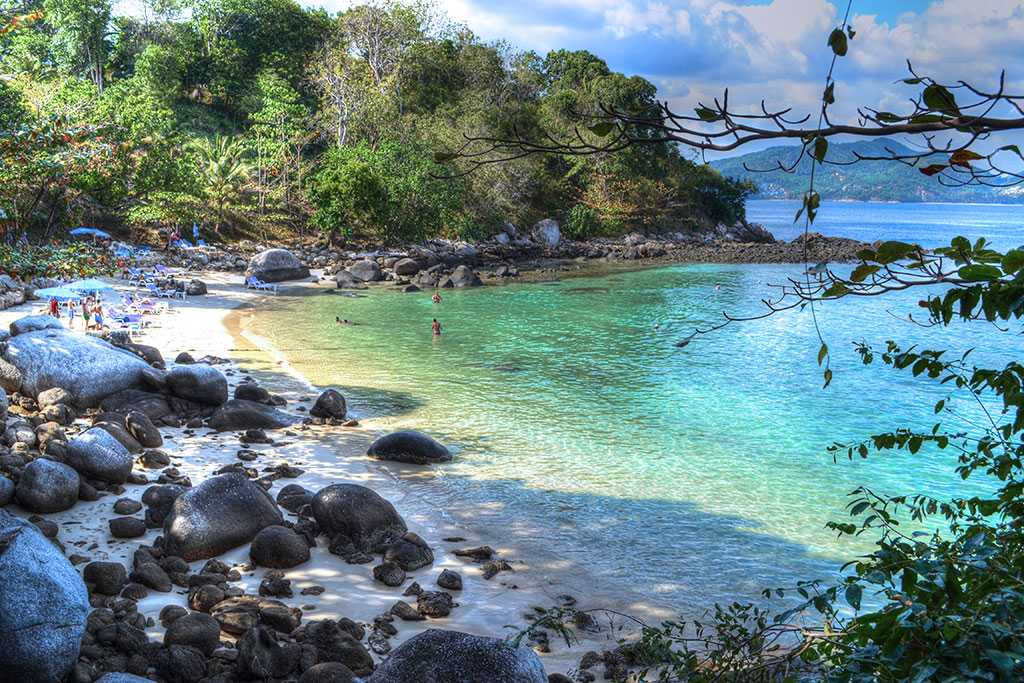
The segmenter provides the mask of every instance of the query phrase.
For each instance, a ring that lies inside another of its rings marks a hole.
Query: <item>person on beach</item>
[[[51,298],[49,305],[49,311],[51,316],[59,319],[59,306],[58,302],[56,298]]]
[[[442,298],[439,293],[440,292],[435,292],[433,295],[432,300],[434,304],[438,304],[442,302]]]
[[[441,336],[441,325],[435,317],[432,321],[432,334],[435,336]]]
[[[84,328],[87,332],[91,327],[91,318],[92,314],[89,303],[89,300],[86,300],[82,307],[82,315],[84,322]]]
[[[93,315],[94,325],[95,328],[102,331],[104,323],[103,320],[103,312],[102,307],[98,302],[93,311]]]
[[[69,301],[67,304],[67,311],[68,325],[69,329],[74,329],[74,322],[76,314],[76,307],[75,302]]]

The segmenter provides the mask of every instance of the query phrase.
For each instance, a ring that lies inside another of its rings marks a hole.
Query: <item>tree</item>
[[[110,0],[45,0],[43,6],[46,20],[53,28],[53,51],[59,64],[69,73],[74,75],[85,74],[94,84],[101,93],[105,84],[105,70],[109,46],[107,38],[111,14]]]
[[[203,139],[193,145],[199,165],[200,194],[215,215],[214,231],[219,235],[226,218],[232,215],[238,216],[243,205],[244,189],[248,181],[249,166],[243,157],[244,151],[240,141],[222,137],[211,140]]]
[[[278,72],[266,70],[257,77],[253,95],[256,100],[249,108],[254,111],[250,116],[249,142],[255,154],[256,162],[255,168],[260,210],[264,210],[272,175],[276,178],[280,194],[286,204],[290,201],[292,185],[301,183],[302,151],[307,141],[306,124],[310,112],[302,102],[300,94]]]

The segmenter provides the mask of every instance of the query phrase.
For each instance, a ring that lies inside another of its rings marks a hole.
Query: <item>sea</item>
[[[384,429],[419,429],[453,448],[454,461],[405,482],[409,492],[442,514],[454,516],[527,558],[544,557],[605,587],[635,595],[690,619],[717,602],[758,600],[761,590],[811,579],[835,580],[843,563],[871,550],[871,537],[839,538],[825,527],[828,520],[847,520],[851,492],[864,485],[881,495],[925,493],[943,498],[986,493],[994,483],[980,476],[961,481],[953,454],[924,449],[915,455],[884,453],[852,460],[828,451],[835,444],[849,444],[901,426],[929,429],[937,420],[932,406],[945,397],[956,414],[947,426],[963,430],[979,417],[977,404],[939,384],[861,360],[854,345],[864,342],[880,349],[890,340],[960,353],[972,348],[974,362],[999,364],[1024,355],[1019,325],[1006,332],[982,323],[926,329],[907,320],[926,290],[817,305],[818,325],[831,350],[832,384],[825,389],[817,359],[819,342],[808,310],[792,310],[695,337],[682,348],[676,343],[731,316],[756,315],[789,277],[803,277],[801,265],[699,264],[601,272],[581,277],[443,292],[443,303],[433,304],[429,293],[406,294],[390,289],[272,298],[256,312],[251,330],[270,342],[309,383],[342,389],[355,413]],[[998,249],[1024,245],[1024,206],[824,202],[812,231],[870,241],[890,238],[938,247],[958,235],[989,239]],[[793,222],[797,201],[751,201],[747,218],[763,224],[780,239],[793,239],[805,228]],[[432,317],[444,326],[441,337],[431,336]],[[359,324],[338,326],[336,316]]]

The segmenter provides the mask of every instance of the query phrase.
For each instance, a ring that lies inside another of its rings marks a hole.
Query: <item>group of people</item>
[[[64,315],[66,316],[69,328],[73,329],[75,325],[75,318],[81,315],[85,330],[102,330],[105,326],[104,313],[101,301],[97,298],[87,296],[81,303],[71,300],[64,304]],[[57,298],[52,298],[49,303],[49,314],[55,318],[60,319],[61,315],[61,306]]]
[[[436,317],[432,319],[432,334],[436,337],[441,335],[442,331],[441,325]],[[343,319],[339,316],[336,316],[336,324],[341,325],[357,325],[358,323],[348,319]],[[435,292],[432,297],[433,304],[441,304],[442,298],[438,292]]]

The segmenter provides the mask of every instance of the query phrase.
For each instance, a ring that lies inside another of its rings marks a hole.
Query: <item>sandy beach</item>
[[[447,618],[395,623],[400,633],[391,639],[392,648],[426,628],[442,628],[504,638],[529,624],[524,615],[565,603],[569,595],[584,609],[605,608],[628,611],[649,618],[668,615],[596,590],[582,571],[559,560],[556,550],[544,558],[519,558],[516,548],[503,546],[501,538],[483,537],[468,524],[405,490],[402,478],[432,476],[427,468],[378,462],[365,456],[366,448],[378,432],[370,419],[355,427],[301,425],[270,433],[273,445],[241,444],[236,433],[217,433],[206,429],[162,428],[170,463],[197,484],[223,466],[238,462],[236,452],[244,446],[259,451],[258,460],[246,464],[261,471],[285,462],[304,471],[297,479],[278,479],[269,493],[275,496],[282,486],[295,483],[314,491],[335,483],[357,483],[370,487],[394,505],[412,530],[424,538],[434,551],[434,564],[409,573],[407,585],[415,580],[428,590],[435,589],[437,576],[444,568],[456,571],[463,576],[463,588],[454,595],[458,605]],[[228,378],[230,390],[247,375],[288,401],[285,411],[311,407],[320,391],[290,370],[285,361],[260,339],[246,330],[246,307],[257,307],[263,295],[243,288],[237,276],[203,272],[209,295],[177,300],[137,341],[159,348],[168,364],[183,350],[198,358],[210,354],[231,361],[217,366]],[[345,617],[368,624],[399,600],[405,586],[392,589],[372,579],[371,565],[348,564],[321,545],[312,549],[310,561],[286,571],[296,597],[285,602],[302,610],[304,620]],[[83,555],[92,560],[114,560],[129,565],[138,543],[152,544],[160,530],[149,530],[143,538],[128,541],[113,538],[107,526],[115,496],[107,495],[94,502],[80,502],[70,510],[47,517],[60,525],[59,539],[69,554]],[[573,671],[584,651],[613,648],[625,632],[603,620],[600,633],[578,632],[579,642],[570,648],[551,632],[550,653],[540,654],[548,673]],[[485,581],[478,565],[453,555],[452,549],[489,544],[514,569]],[[186,591],[177,587],[172,594],[151,592],[138,606],[139,611],[154,620],[148,635],[159,639],[162,630],[156,617],[166,604],[186,604]],[[41,306],[39,301],[0,312],[0,323],[5,325]],[[241,588],[254,595],[266,569],[242,571]],[[240,568],[249,562],[247,543],[219,558]],[[148,486],[127,484],[123,496],[139,500]],[[300,593],[316,585],[325,589],[318,595]],[[317,286],[310,283],[285,283],[286,288]],[[159,471],[136,468],[153,479]],[[203,562],[194,562],[192,568],[196,572]],[[11,506],[21,517],[29,515]]]

